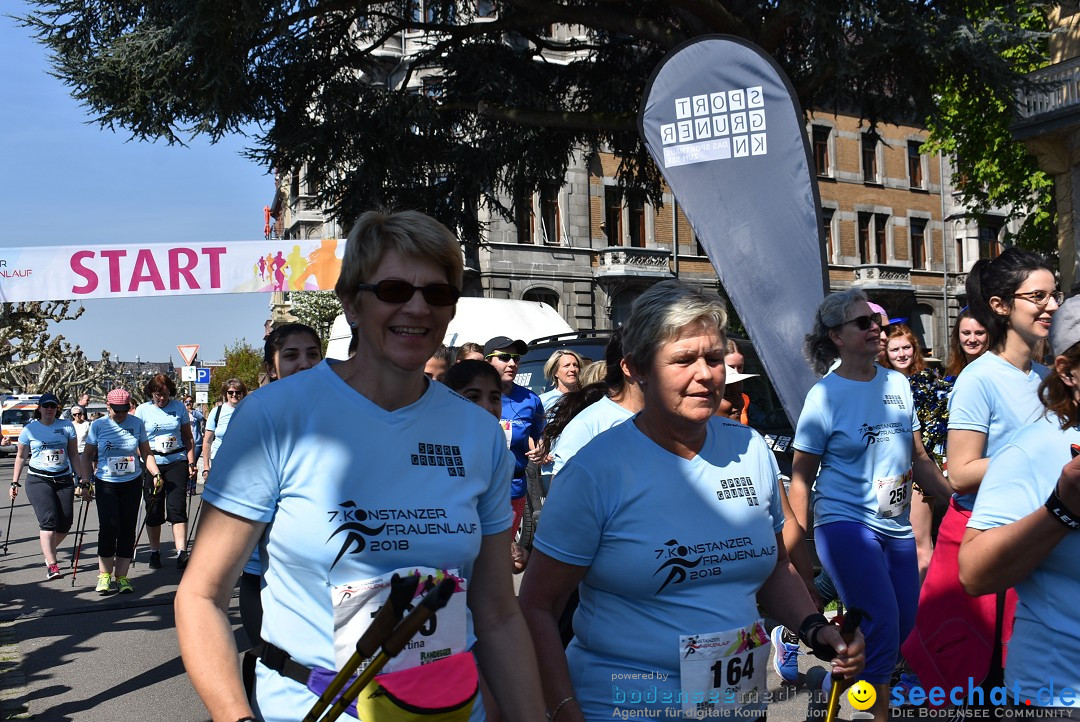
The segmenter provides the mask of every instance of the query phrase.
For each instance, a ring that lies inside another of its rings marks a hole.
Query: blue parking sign
[[[211,377],[211,369],[208,367],[196,367],[196,383],[210,383]]]

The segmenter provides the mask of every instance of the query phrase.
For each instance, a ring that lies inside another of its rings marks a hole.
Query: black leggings
[[[133,558],[142,481],[141,477],[125,482],[107,482],[96,479],[96,498],[99,523],[98,554],[104,558],[120,557],[129,559]]]
[[[73,509],[74,483],[71,475],[48,477],[28,472],[25,486],[27,496],[34,510],[40,530],[64,533],[69,531],[73,522]]]
[[[186,458],[164,465],[159,465],[159,469],[164,479],[163,489],[156,497],[153,492],[154,477],[148,471],[144,472],[143,490],[146,512],[146,526],[151,527],[162,526],[166,520],[173,524],[187,523],[187,494],[189,471],[187,462]]]

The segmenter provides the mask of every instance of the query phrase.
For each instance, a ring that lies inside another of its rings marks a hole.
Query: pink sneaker
[[[62,574],[57,563],[47,565],[47,580],[51,580],[62,576]]]

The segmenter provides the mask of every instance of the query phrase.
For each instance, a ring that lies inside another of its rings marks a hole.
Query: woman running
[[[463,266],[459,242],[442,224],[416,211],[386,215],[370,211],[361,216],[350,233],[336,289],[348,321],[358,332],[358,353],[346,361],[327,362],[262,388],[237,410],[206,487],[199,542],[176,596],[176,619],[181,652],[191,680],[214,719],[296,720],[302,718],[353,652],[357,641],[388,597],[393,576],[453,579],[456,591],[421,641],[391,660],[380,677],[409,678],[430,702],[464,695],[473,722],[485,719],[483,705],[475,703],[477,661],[506,718],[524,722],[540,722],[544,716],[535,658],[514,592],[506,552],[512,518],[508,500],[513,461],[501,431],[486,412],[424,375],[423,367],[443,338],[461,290]],[[253,701],[245,699],[234,639],[227,620],[229,596],[256,542],[264,562],[262,649]],[[360,696],[360,719],[370,720],[371,689]],[[471,684],[453,684],[447,670],[472,673]]]
[[[28,467],[26,483],[26,490],[39,526],[39,541],[47,569],[47,581],[61,576],[55,553],[73,524],[73,509],[75,490],[74,475],[81,475],[75,429],[71,422],[58,418],[59,401],[54,394],[46,392],[39,397],[33,419],[24,427],[19,435],[10,494],[12,501],[17,497],[20,477],[24,467]]]
[[[209,474],[213,460],[225,436],[231,418],[238,405],[248,393],[246,385],[239,378],[230,378],[223,383],[221,390],[220,404],[206,416],[206,428],[203,439],[203,462],[204,468],[202,474],[205,479]]]
[[[96,590],[99,594],[131,593],[133,588],[127,575],[134,552],[139,503],[141,495],[144,464],[153,478],[155,487],[162,488],[164,481],[151,448],[145,426],[139,418],[130,413],[130,394],[124,389],[114,389],[107,394],[108,417],[99,418],[91,424],[84,451],[84,465],[87,470],[94,469],[98,519],[99,523],[98,552],[99,572]]]

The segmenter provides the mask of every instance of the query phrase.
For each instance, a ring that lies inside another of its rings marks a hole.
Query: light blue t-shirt
[[[70,421],[58,419],[48,426],[36,419],[31,421],[22,429],[17,443],[30,447],[30,469],[43,472],[50,477],[71,473],[73,468],[69,454],[69,441],[76,438],[75,428]]]
[[[1026,579],[1016,585],[1018,601],[1013,632],[1008,648],[1005,683],[1010,688],[1019,683],[1023,699],[1031,699],[1032,706],[1080,706],[1080,605],[1080,578],[1077,573],[1077,561],[1080,557],[1080,533],[1069,532]],[[968,528],[984,530],[1014,522],[1041,508],[1056,485],[1062,468],[1070,459],[1070,444],[1080,444],[1080,431],[1075,428],[1061,429],[1058,421],[1042,417],[1014,434],[991,460],[979,490]],[[1039,699],[1039,688],[1048,689],[1052,679],[1056,696],[1066,686],[1074,693],[1068,705],[1059,697],[1051,701],[1047,690]]]
[[[489,413],[440,384],[432,382],[418,402],[388,412],[351,389],[325,361],[309,371],[281,379],[245,399],[230,424],[229,440],[215,459],[203,499],[218,508],[268,525],[260,549],[264,570],[262,638],[285,650],[304,666],[335,669],[333,587],[419,566],[455,570],[469,581],[483,536],[506,531],[512,522],[509,485],[514,460],[507,448],[505,435]],[[316,698],[304,687],[259,665],[256,689],[261,719],[294,720],[302,718]],[[467,649],[474,644],[471,615],[465,615]],[[483,720],[482,705],[476,704],[472,720]]]
[[[575,638],[566,651],[576,696],[587,720],[612,719],[617,708],[639,715],[644,710],[679,710],[681,636],[722,632],[749,625],[760,617],[754,595],[777,565],[777,535],[784,523],[777,485],[779,470],[761,435],[734,420],[710,418],[704,447],[692,460],[673,455],[644,435],[633,422],[620,424],[596,437],[573,456],[553,481],[534,544],[542,553],[567,564],[589,567],[579,588],[581,602],[573,618]],[[649,674],[647,681],[613,675]],[[635,693],[641,693],[641,704],[634,704]],[[657,671],[669,676],[660,681]]]
[[[210,457],[212,461],[216,459],[217,453],[223,441],[232,416],[236,408],[227,403],[222,403],[221,405],[208,413],[206,420],[206,431],[215,433],[210,450]]]
[[[875,377],[867,382],[853,381],[831,372],[815,384],[808,393],[797,425],[794,446],[799,451],[821,456],[821,464],[812,492],[815,527],[839,521],[857,522],[891,537],[908,538],[913,536],[909,520],[913,432],[920,428],[907,378],[895,371],[875,366]],[[907,480],[897,479],[906,474]]]
[[[553,458],[552,473],[557,474],[569,459],[591,440],[604,431],[631,418],[634,414],[606,396],[583,410],[568,423],[559,437],[552,452]]]
[[[557,388],[553,388],[539,395],[539,398],[549,421],[551,417],[552,408],[559,399],[565,393]]]
[[[130,413],[119,424],[107,415],[92,422],[85,444],[97,447],[97,463],[95,474],[98,479],[107,482],[125,482],[138,478],[144,469],[138,451],[139,444],[149,440],[142,420]]]
[[[191,419],[183,403],[177,399],[171,399],[164,409],[149,401],[139,405],[133,413],[144,422],[149,440],[150,447],[154,451],[156,463],[160,466],[182,460],[187,457],[181,432],[182,426],[191,424]]]
[[[1033,362],[1031,372],[1025,373],[994,353],[985,353],[963,369],[957,377],[949,402],[949,414],[948,429],[979,431],[987,436],[984,457],[991,457],[1006,444],[1016,430],[1038,417],[1044,410],[1037,393],[1038,387],[1049,371],[1047,367]],[[956,495],[956,501],[962,508],[971,509],[975,503],[976,493]]]

